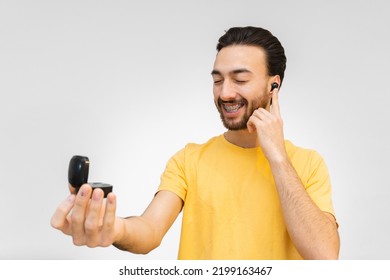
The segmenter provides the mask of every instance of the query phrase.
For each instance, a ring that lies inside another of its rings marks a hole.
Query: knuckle
[[[108,247],[113,244],[111,243],[113,242],[107,241],[109,240],[104,240],[103,242],[102,240],[101,247]]]
[[[109,230],[113,228],[114,224],[114,221],[110,219],[108,219],[104,222],[104,226],[107,230],[108,228]]]
[[[85,245],[84,239],[79,237],[73,236],[73,244],[76,246],[81,246]]]
[[[92,233],[96,232],[98,229],[98,224],[96,222],[89,220],[88,219],[85,223],[84,228],[85,226],[85,232],[89,234]]]
[[[79,225],[83,223],[84,221],[84,217],[83,217],[80,215],[72,215],[71,218],[71,222],[74,224]]]
[[[75,206],[81,208],[85,208],[86,206],[85,207],[86,201],[87,200],[83,198],[85,197],[80,197],[79,194],[75,201]]]
[[[112,245],[113,241],[112,237],[110,236],[112,235],[103,235],[101,238],[101,246],[103,247],[107,247],[111,245]]]
[[[98,245],[99,244],[95,241],[89,240],[88,241],[86,244],[87,247],[92,248],[96,248]]]

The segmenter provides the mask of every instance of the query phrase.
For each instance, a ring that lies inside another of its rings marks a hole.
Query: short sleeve
[[[182,149],[173,156],[169,160],[166,166],[165,170],[161,176],[160,185],[157,191],[161,191],[163,190],[172,192],[179,196],[184,202],[186,198],[188,184],[187,183],[185,172],[185,149]]]
[[[328,169],[322,157],[316,152],[312,151],[311,155],[310,168],[310,172],[306,182],[305,187],[308,193],[313,200],[322,211],[328,212],[335,216],[332,201],[332,197],[331,184]]]

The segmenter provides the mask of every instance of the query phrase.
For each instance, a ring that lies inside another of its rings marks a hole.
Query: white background
[[[133,255],[113,248],[95,249],[73,246],[71,238],[51,228],[49,222],[54,209],[67,195],[67,169],[70,158],[76,154],[86,155],[91,159],[90,180],[112,183],[118,198],[118,216],[140,215],[153,197],[168,158],[189,142],[201,143],[224,131],[213,103],[211,73],[217,40],[229,27],[253,25],[269,29],[284,45],[288,59],[285,80],[280,93],[281,110],[285,123],[285,136],[297,145],[317,149],[326,160],[332,178],[334,205],[340,228],[342,259],[390,259],[390,224],[389,141],[390,100],[387,86],[390,42],[388,28],[390,22],[388,1],[141,1],[0,1],[0,177],[1,181],[0,226],[0,259],[176,259],[180,230],[179,218],[158,248],[147,256]]]

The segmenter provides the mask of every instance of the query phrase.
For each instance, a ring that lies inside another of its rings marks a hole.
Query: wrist
[[[120,217],[116,217],[115,220],[115,232],[114,236],[113,245],[117,247],[117,245],[123,243],[123,241],[122,241],[124,238],[126,230],[125,219]]]
[[[277,165],[284,164],[290,161],[289,160],[289,159],[286,151],[284,149],[284,151],[276,153],[271,154],[267,156],[266,156],[268,161],[270,164],[271,165]]]

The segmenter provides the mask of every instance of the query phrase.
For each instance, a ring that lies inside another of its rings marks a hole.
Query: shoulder
[[[287,140],[285,142],[287,153],[290,159],[291,160],[303,162],[322,161],[323,159],[321,155],[315,150],[314,149],[301,147],[294,144],[291,141]]]
[[[173,155],[169,160],[167,164],[167,169],[181,170],[181,172],[186,173],[193,164],[198,162],[204,152],[210,150],[210,147],[215,147],[219,145],[217,144],[219,136],[217,136],[210,139],[206,142],[202,144],[193,143],[189,143]]]
[[[195,143],[190,143],[186,144],[183,148],[178,151],[170,158],[169,162],[175,162],[179,164],[183,164],[186,162],[188,162],[199,159],[199,158],[204,152],[219,146],[219,142],[223,136],[216,136],[211,138],[206,142],[201,144]]]
[[[211,138],[207,141],[207,142],[199,144],[197,143],[188,143],[180,152],[186,156],[195,156],[200,155],[203,151],[211,149],[220,145],[219,144],[218,142],[222,139],[219,139],[223,136],[216,136]]]
[[[300,147],[295,145],[291,141],[286,141],[286,148],[288,156],[292,164],[301,178],[302,179],[307,178],[307,179],[313,176],[313,174],[317,174],[318,172],[322,174],[327,174],[327,168],[324,159],[320,153],[313,149]]]

